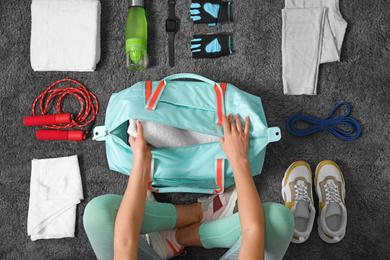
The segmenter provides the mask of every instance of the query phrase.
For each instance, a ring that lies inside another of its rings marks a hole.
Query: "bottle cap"
[[[144,0],[129,0],[129,3],[130,7],[138,6],[143,7],[144,7]]]

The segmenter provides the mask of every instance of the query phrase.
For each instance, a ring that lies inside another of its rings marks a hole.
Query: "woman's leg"
[[[230,248],[240,239],[241,235],[241,229],[239,217],[239,213],[235,213],[235,214],[219,219],[211,221],[206,221],[202,223],[197,223],[181,228],[177,229],[176,237],[179,244],[186,246],[202,246],[207,249],[214,248]]]
[[[286,252],[288,248],[293,234],[294,228],[294,218],[290,210],[285,206],[281,204],[277,203],[264,203],[263,205],[265,221],[265,259],[269,260],[272,259],[282,259]]]
[[[116,215],[123,197],[118,195],[108,194],[110,195],[103,195],[95,198],[88,203],[84,213],[84,227],[91,244],[98,259],[113,259],[113,250],[114,230]],[[175,227],[180,227],[183,225],[189,225],[193,223],[198,222],[201,217],[201,208],[199,203],[182,206],[175,206],[171,204],[151,201],[147,201],[146,204],[141,231],[142,234],[163,230],[169,230]]]
[[[202,246],[206,248],[231,248],[221,259],[237,259],[241,241],[241,229],[239,215],[237,213],[228,217],[212,221],[207,221],[201,224],[196,223],[188,227],[178,229],[177,234],[177,241],[184,246]],[[294,225],[294,220],[290,210],[281,204],[275,203],[264,203],[263,207],[265,222],[265,259],[282,259],[289,245],[293,233]]]
[[[291,212],[288,208],[281,204],[277,203],[262,203],[265,221],[265,260],[279,260],[283,258],[287,250],[294,231],[294,220],[293,216]],[[226,260],[237,259],[241,243],[241,237],[225,254],[221,259]]]
[[[239,216],[239,213],[232,214],[233,215],[213,221],[207,221],[202,224],[199,229],[199,237],[202,245],[206,248],[230,248],[240,239],[241,235],[241,228]]]
[[[97,197],[90,201],[87,205],[85,209],[83,218],[84,228],[87,234],[89,240],[96,255],[99,260],[113,259],[114,252],[113,247],[114,231],[114,227],[116,215],[123,196],[109,194]]]

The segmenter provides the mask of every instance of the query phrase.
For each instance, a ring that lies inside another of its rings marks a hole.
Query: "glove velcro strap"
[[[218,39],[220,44],[221,44],[221,52],[219,52],[220,55],[218,56],[222,56],[231,54],[230,35],[225,33],[221,34],[217,34]]]
[[[229,22],[230,20],[230,2],[221,2],[220,5],[219,15],[218,18],[218,22]]]

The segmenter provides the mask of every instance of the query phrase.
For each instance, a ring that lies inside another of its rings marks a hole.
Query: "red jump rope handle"
[[[39,140],[65,140],[78,141],[82,141],[84,140],[86,136],[84,132],[85,131],[77,131],[73,130],[69,131],[59,130],[37,130],[36,134],[36,138]]]
[[[66,124],[71,122],[71,114],[57,114],[53,115],[42,115],[25,117],[23,121],[26,126],[34,126],[49,125]]]

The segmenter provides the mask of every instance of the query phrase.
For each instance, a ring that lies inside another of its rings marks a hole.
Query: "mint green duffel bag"
[[[94,128],[94,140],[106,142],[106,151],[109,169],[129,175],[133,164],[132,150],[128,142],[128,134],[129,120],[134,119],[143,121],[193,133],[211,137],[214,141],[182,147],[158,148],[152,147],[153,158],[148,189],[155,192],[171,192],[222,193],[225,188],[235,184],[232,169],[216,137],[223,137],[222,114],[240,114],[242,121],[248,115],[251,121],[249,150],[248,154],[250,165],[252,176],[260,174],[264,162],[266,146],[269,142],[274,142],[280,140],[281,134],[279,127],[268,127],[260,98],[245,92],[228,83],[217,83],[209,79],[193,74],[176,74],[167,77],[160,81],[152,81],[140,82],[127,89],[112,95],[107,108],[105,126],[98,126]],[[144,128],[144,132],[148,130]]]

